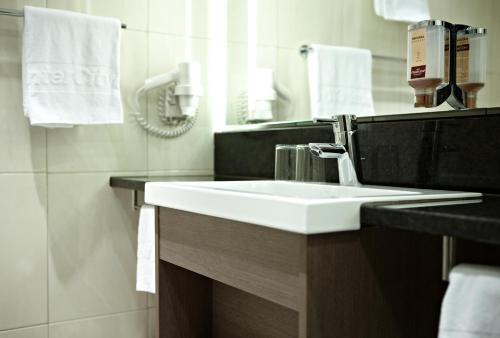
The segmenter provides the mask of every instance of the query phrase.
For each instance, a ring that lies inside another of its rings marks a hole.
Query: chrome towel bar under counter
[[[4,15],[18,17],[24,17],[24,11],[22,10],[18,10],[10,9],[0,8],[0,15]],[[121,27],[122,29],[126,29],[127,27],[127,25],[123,23],[122,22]]]
[[[384,55],[372,54],[373,59],[378,59],[382,60],[400,62],[406,62],[406,58],[397,57],[389,56]],[[299,49],[299,53],[302,57],[307,58],[308,54],[314,49],[311,45],[301,45]]]

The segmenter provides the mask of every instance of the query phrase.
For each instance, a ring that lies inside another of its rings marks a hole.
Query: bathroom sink
[[[353,230],[360,229],[359,212],[361,204],[369,202],[395,202],[418,201],[427,202],[432,201],[455,200],[481,197],[478,193],[372,186],[351,187],[334,184],[318,184],[287,181],[218,181],[190,182],[147,182],[145,190],[145,202],[148,204],[255,224],[297,233],[308,234]]]

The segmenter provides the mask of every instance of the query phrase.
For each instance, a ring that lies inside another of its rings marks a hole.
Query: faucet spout
[[[360,185],[357,179],[356,171],[354,167],[351,159],[348,152],[344,146],[340,144],[330,143],[309,143],[310,152],[315,156],[322,158],[336,158],[338,163],[339,183],[346,186],[358,186]]]
[[[309,143],[309,147],[312,154],[321,158],[339,158],[343,154],[347,152],[346,148],[342,144],[328,143]]]
[[[321,158],[337,158],[339,176],[339,181],[341,185],[356,186],[360,185],[357,179],[356,168],[355,164],[357,163],[356,153],[355,138],[354,136],[357,130],[356,115],[339,115],[334,117],[331,119],[318,119],[314,121],[318,123],[323,123],[327,122],[332,124],[335,141],[334,143],[309,143],[309,147],[312,154]]]

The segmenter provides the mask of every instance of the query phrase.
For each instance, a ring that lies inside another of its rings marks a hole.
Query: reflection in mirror
[[[307,59],[300,55],[299,50],[302,45],[316,44],[357,48],[369,50],[372,55],[371,77],[374,114],[381,115],[441,111],[453,109],[446,103],[433,108],[414,108],[414,90],[408,85],[406,65],[408,25],[412,22],[407,18],[395,22],[393,13],[377,16],[375,5],[384,0],[206,0],[212,17],[209,21],[210,41],[211,65],[219,66],[210,69],[209,90],[220,96],[218,111],[226,112],[225,117],[218,116],[218,127],[268,121],[284,121],[311,120],[310,100]],[[427,0],[430,18],[488,28],[486,85],[478,92],[477,107],[500,106],[500,96],[495,95],[500,81],[500,62],[494,55],[500,44],[492,38],[500,28],[496,13],[500,14],[500,2],[493,0]],[[214,87],[220,89],[228,87],[223,96],[214,88],[212,80],[219,84]],[[423,10],[414,15],[414,19],[426,18]],[[224,24],[221,14],[226,15]],[[228,63],[223,66],[222,58]]]

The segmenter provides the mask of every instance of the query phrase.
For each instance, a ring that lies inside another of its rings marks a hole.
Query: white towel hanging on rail
[[[121,25],[118,20],[65,11],[25,6],[24,10],[25,20],[23,39],[23,105],[25,114],[33,125],[49,127],[67,127],[73,125],[123,123],[123,112],[120,91],[120,43]]]

